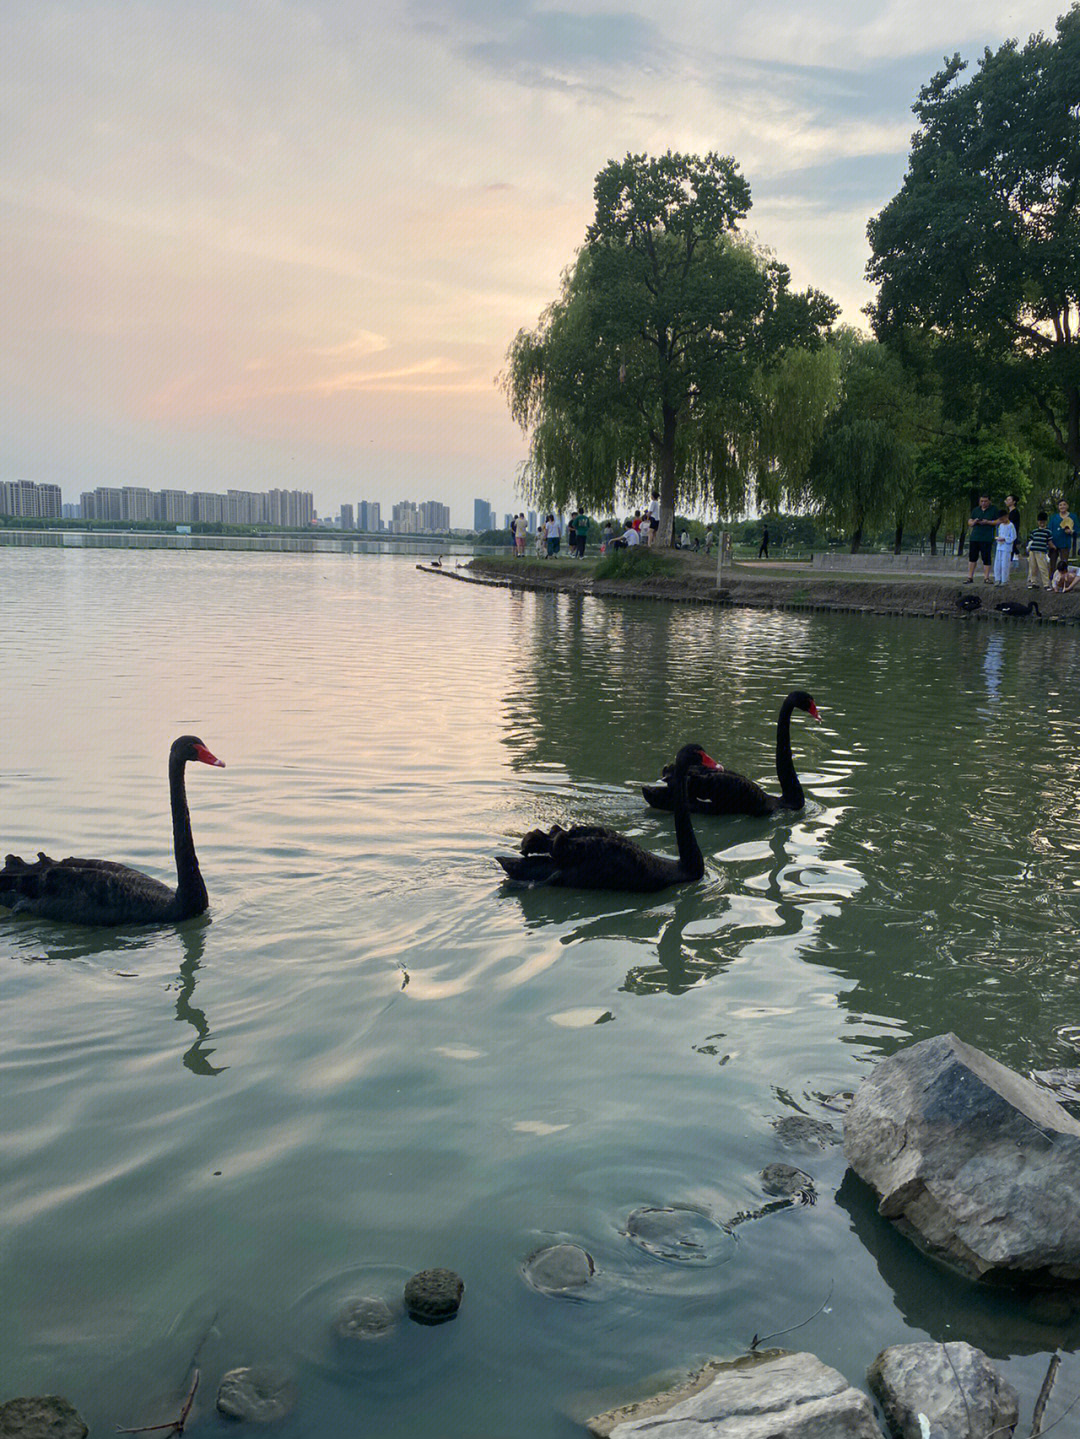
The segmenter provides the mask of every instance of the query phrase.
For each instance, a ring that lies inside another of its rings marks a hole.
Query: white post
[[[722,588],[722,581],[723,561],[726,533],[718,528],[717,534],[718,540],[718,553],[716,583],[717,589]]]

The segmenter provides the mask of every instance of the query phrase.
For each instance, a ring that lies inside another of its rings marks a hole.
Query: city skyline
[[[2,12],[5,86],[0,87],[0,191],[3,219],[4,344],[0,347],[0,478],[58,484],[67,499],[102,485],[310,491],[321,515],[364,495],[388,509],[404,495],[439,494],[463,527],[479,494],[501,514],[524,506],[515,480],[527,449],[496,382],[516,331],[535,327],[591,222],[593,179],[610,158],[671,150],[733,154],[755,199],[745,229],[791,267],[794,286],[815,285],[839,301],[845,322],[864,325],[866,223],[898,190],[907,162],[916,94],[955,50],[973,65],[985,47],[1052,27],[1064,5],[1036,0],[1022,13],[1001,1],[859,7],[850,0],[769,0],[757,7],[568,0],[559,9],[526,0],[499,7],[481,0],[406,0],[360,14],[334,0],[288,0],[266,8],[240,0],[201,9],[172,0],[132,9],[116,0],[58,0],[44,8],[17,1]]]

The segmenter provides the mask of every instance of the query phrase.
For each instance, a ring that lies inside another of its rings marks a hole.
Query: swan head
[[[683,746],[678,753],[675,760],[675,770],[686,769],[693,765],[699,765],[707,769],[718,769],[722,767],[697,743],[690,743]]]
[[[199,738],[191,735],[186,735],[177,738],[171,746],[170,759],[183,762],[192,761],[197,761],[216,767],[225,767],[224,762],[214,756]]]
[[[821,716],[811,695],[807,691],[799,690],[792,693],[789,697],[794,707],[806,712],[816,721],[820,722]]]

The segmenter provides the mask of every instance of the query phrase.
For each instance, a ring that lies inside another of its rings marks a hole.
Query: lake
[[[196,1355],[203,1381],[189,1433],[221,1429],[211,1402],[223,1370],[264,1360],[288,1366],[301,1392],[281,1439],[351,1432],[417,1439],[437,1429],[441,1439],[571,1439],[584,1415],[624,1400],[640,1378],[811,1320],[779,1342],[813,1351],[858,1384],[881,1346],[919,1338],[966,1339],[998,1358],[1029,1412],[1051,1350],[1077,1348],[1080,1323],[1030,1301],[981,1290],[926,1261],[882,1220],[836,1148],[786,1143],[776,1123],[797,1115],[841,1127],[843,1100],[883,1054],[947,1028],[1025,1074],[1080,1066],[1077,640],[1067,629],[748,611],[507,592],[431,577],[395,556],[19,546],[1,549],[0,853],[88,854],[123,860],[173,882],[165,759],[176,734],[196,732],[228,768],[189,767],[187,795],[212,916],[163,930],[79,930],[0,913],[4,1114],[0,1209],[2,1395],[64,1393],[97,1433],[176,1418]],[[600,820],[672,854],[671,816],[646,808],[638,790],[687,739],[774,788],[775,716],[784,693],[811,689],[824,722],[794,717],[794,753],[809,799],[804,813],[769,819],[696,820],[707,871],[701,884],[645,897],[509,888],[492,858],[537,825]],[[456,1321],[434,1328],[404,1322],[379,1342],[342,1344],[331,1323],[350,1297],[397,1295],[410,1272],[453,1267],[467,1283]],[[549,1298],[525,1282],[528,1256],[558,1240],[584,1245],[599,1271],[583,1301]],[[758,1172],[779,1160],[811,1174],[818,1202],[729,1225],[765,1203]],[[648,1238],[638,1211],[670,1208],[682,1243]],[[1080,1365],[1066,1356],[1054,1405],[1080,1391]]]

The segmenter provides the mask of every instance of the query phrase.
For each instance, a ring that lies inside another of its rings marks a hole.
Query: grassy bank
[[[865,574],[832,575],[816,572],[807,566],[744,561],[725,566],[718,589],[715,557],[671,551],[661,556],[632,552],[618,556],[622,563],[612,570],[598,557],[580,561],[561,556],[555,559],[478,557],[457,571],[443,571],[457,578],[530,589],[635,597],[769,609],[799,609],[1017,622],[993,609],[1002,600],[1038,601],[1044,622],[1080,622],[1080,592],[1059,595],[1028,590],[1023,572],[1004,587],[960,584],[960,577]],[[959,609],[959,596],[976,596],[982,603],[973,613]],[[1034,616],[1020,623],[1039,623]]]

